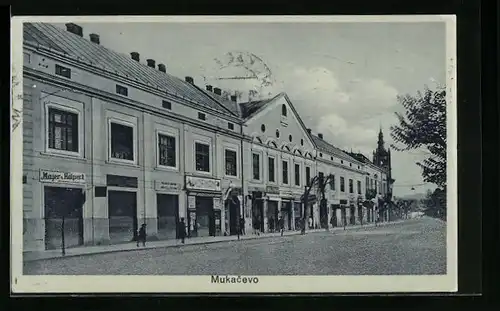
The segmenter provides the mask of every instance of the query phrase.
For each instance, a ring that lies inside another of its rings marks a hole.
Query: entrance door
[[[238,233],[238,228],[240,216],[240,203],[237,197],[229,197],[226,204],[230,205],[229,206],[229,223],[230,235],[237,235]]]
[[[83,245],[83,201],[82,189],[76,188],[52,187],[45,186],[44,191],[45,232],[45,250],[62,248],[63,234],[64,236],[64,247],[73,247]]]
[[[336,206],[332,204],[331,207],[332,213],[332,217],[330,221],[331,226],[333,227],[337,227],[337,210]]]
[[[178,195],[161,194],[157,194],[157,213],[158,239],[176,239],[178,235],[177,228],[177,223],[179,222],[178,215]]]
[[[258,229],[261,231],[259,232],[264,232],[264,209],[263,200],[261,199],[255,198],[255,195],[254,193],[253,197],[256,199],[253,200],[252,205],[252,224],[254,229]]]
[[[278,228],[279,211],[278,210],[278,202],[274,201],[268,201],[267,217],[268,229],[269,232],[275,232]]]
[[[137,213],[136,192],[118,191],[108,191],[109,234],[111,243],[119,243],[132,241],[136,239],[138,227]]]
[[[215,222],[213,212],[213,197],[202,197],[196,196],[196,229],[198,237],[209,236],[215,236]]]
[[[294,220],[295,230],[301,230],[301,226],[302,212],[301,203],[297,202],[294,202],[294,214],[295,218]]]

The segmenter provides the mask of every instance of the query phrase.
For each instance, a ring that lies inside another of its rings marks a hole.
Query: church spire
[[[383,134],[381,126],[380,125],[380,130],[378,136],[378,150],[380,151],[384,150],[384,143]]]

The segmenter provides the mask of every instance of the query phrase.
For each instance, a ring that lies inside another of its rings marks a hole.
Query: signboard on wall
[[[194,196],[188,196],[188,209],[196,209],[196,197]]]
[[[219,198],[214,197],[213,200],[213,208],[216,210],[220,210],[221,208],[221,199]]]
[[[81,184],[85,183],[85,174],[76,172],[69,172],[53,171],[41,169],[40,172],[40,182],[57,183],[64,183]]]
[[[181,185],[180,184],[166,181],[155,180],[155,190],[158,191],[164,191],[168,190],[173,191],[178,191],[181,189]]]
[[[189,190],[215,191],[220,192],[221,190],[221,184],[220,179],[216,179],[199,177],[190,176],[186,176],[186,189]]]

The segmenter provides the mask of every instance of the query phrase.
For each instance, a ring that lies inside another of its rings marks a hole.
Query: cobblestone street
[[[253,275],[373,275],[400,274],[446,274],[446,224],[436,219],[423,218],[402,223],[377,227],[331,232],[310,233],[306,235],[300,235],[225,242],[202,245],[188,245],[181,247],[150,249],[35,261],[24,263],[24,274],[101,275],[203,275],[214,274]]]

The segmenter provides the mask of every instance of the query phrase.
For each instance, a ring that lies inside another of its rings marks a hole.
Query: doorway
[[[320,223],[321,229],[325,229],[328,228],[328,217],[327,202],[322,200],[320,203]]]
[[[213,205],[213,197],[206,197],[196,196],[196,225],[195,223],[196,236],[200,237],[209,236],[215,236],[215,223]]]
[[[237,235],[238,233],[239,224],[240,218],[240,202],[237,196],[232,196],[226,201],[226,205],[230,206],[229,207],[229,231],[230,235]]]
[[[274,232],[279,229],[278,228],[279,213],[278,206],[278,202],[276,201],[268,201],[267,217],[268,231],[269,232]]]
[[[282,204],[282,215],[284,222],[284,230],[291,230],[292,228],[292,202],[290,201],[283,201]]]
[[[158,239],[174,239],[178,238],[177,225],[179,221],[178,204],[178,195],[162,194],[157,194],[157,217]]]
[[[350,223],[351,225],[355,225],[355,207],[354,205],[350,205]]]
[[[136,192],[120,191],[108,191],[108,202],[109,224],[109,235],[111,243],[115,243],[128,242],[136,240],[138,227],[137,212]]]
[[[73,247],[83,245],[83,208],[84,200],[82,189],[78,188],[54,187],[44,186],[44,193],[45,233],[45,249],[48,250],[62,248],[63,236],[64,234],[64,247]]]
[[[253,197],[252,204],[252,225],[253,229],[257,229],[261,232],[264,232],[264,203],[262,199],[260,198],[254,193],[252,197]]]

